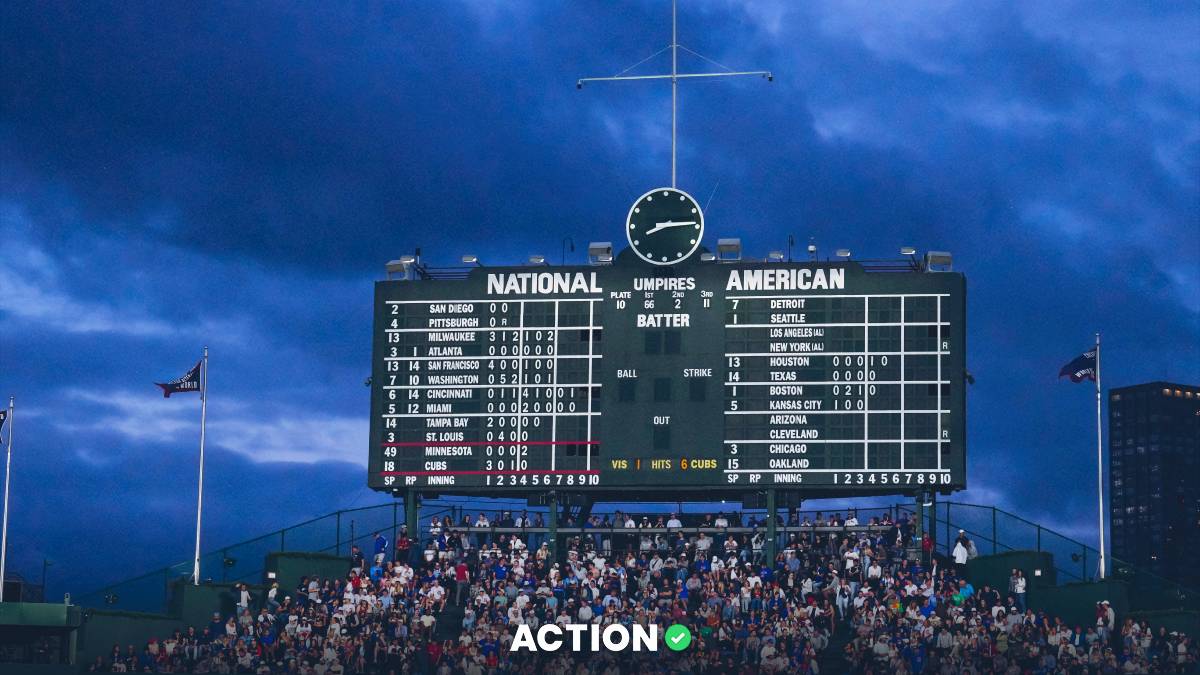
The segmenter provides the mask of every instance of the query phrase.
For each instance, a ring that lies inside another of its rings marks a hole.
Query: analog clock
[[[704,228],[702,212],[697,202],[689,194],[674,188],[657,188],[642,195],[632,206],[626,221],[626,236],[633,250],[640,258],[654,265],[671,265],[686,259],[699,247]]]

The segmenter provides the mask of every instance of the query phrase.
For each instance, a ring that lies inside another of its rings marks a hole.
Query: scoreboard
[[[462,278],[386,281],[376,283],[368,485],[381,491],[445,491],[465,494],[530,493],[552,489],[630,495],[638,490],[672,494],[781,489],[864,494],[946,492],[965,488],[965,278],[954,272],[875,271],[851,261],[812,263],[702,261],[695,257],[663,266],[626,250],[610,264],[594,266],[475,267]]]

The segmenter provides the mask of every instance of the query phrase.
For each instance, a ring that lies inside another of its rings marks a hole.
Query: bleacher
[[[628,576],[657,555],[664,565],[689,565],[688,573],[712,574],[709,556],[697,556],[700,533],[713,541],[711,550],[725,557],[724,541],[735,538],[728,563],[778,583],[796,557],[808,577],[838,580],[828,568],[841,566],[849,546],[883,559],[900,579],[915,579],[928,570],[954,574],[946,541],[935,542],[932,559],[923,558],[917,539],[918,525],[911,505],[898,505],[888,508],[857,509],[858,525],[830,524],[830,516],[848,516],[848,511],[782,513],[775,529],[778,558],[766,560],[764,513],[725,513],[729,524],[717,528],[709,514],[680,514],[680,527],[656,526],[666,510],[633,514],[634,528],[616,527],[616,513],[595,514],[601,525],[567,521],[557,529],[558,556],[525,549],[525,565],[545,571],[553,561],[582,570],[595,555],[606,565],[620,565]],[[217,551],[221,565],[206,567],[224,576],[193,587],[176,571],[162,570],[78,596],[85,608],[78,632],[76,664],[110,664],[112,644],[147,646],[151,637],[166,640],[178,630],[207,625],[215,611],[224,619],[239,615],[237,583],[246,582],[255,612],[264,607],[269,582],[278,583],[284,597],[299,595],[301,577],[314,577],[346,586],[352,547],[358,546],[370,560],[376,531],[389,542],[388,560],[394,559],[394,543],[404,530],[396,505],[337,513]],[[1156,582],[1159,592],[1149,593],[1146,577],[1126,568],[1116,579],[1075,581],[1052,551],[1009,550],[998,530],[981,537],[941,520],[936,510],[920,523],[921,532],[962,531],[976,540],[980,555],[968,563],[962,577],[981,589],[985,584],[1005,590],[1009,569],[1024,569],[1029,579],[1028,606],[1075,624],[1094,624],[1097,601],[1108,600],[1118,620],[1105,641],[1115,659],[1150,651],[1128,643],[1126,620],[1139,620],[1183,634],[1196,635],[1196,616],[1190,591]],[[842,614],[828,585],[809,594],[789,591],[791,600],[804,597],[815,618],[794,625],[774,608],[773,625],[759,624],[789,647],[786,672],[855,672],[898,664],[924,660],[892,644],[893,653],[880,657],[872,651],[877,641],[858,609]],[[484,579],[500,560],[514,561],[512,546],[496,549],[499,541],[547,542],[550,528],[518,527],[491,507],[487,527],[475,527],[477,505],[427,503],[419,535],[409,554],[419,580],[437,568],[447,570],[461,560]],[[695,643],[694,658],[733,658],[752,672],[768,672],[783,661],[762,662],[745,653],[746,636],[736,637],[733,622],[717,621],[711,633]],[[444,609],[421,608],[421,588],[407,588],[405,621],[416,621],[424,610],[433,611],[433,637],[457,650],[466,608],[449,601]],[[873,602],[886,603],[894,613],[917,599],[894,596],[895,585],[872,584],[861,569],[838,572],[876,593]],[[436,660],[423,650],[429,643],[404,639],[408,667],[437,669]],[[279,550],[323,529],[333,529],[333,542],[304,552]],[[345,672],[386,672],[387,661],[372,656],[370,662],[340,663]],[[724,662],[684,663],[669,653],[676,666],[720,672]],[[158,579],[163,593],[139,597],[135,591],[148,586],[146,579]],[[929,593],[953,613],[952,595],[943,587]],[[286,664],[264,661],[253,666],[264,672],[286,672]],[[231,641],[257,645],[260,638],[241,635]],[[680,556],[673,539],[681,535],[686,543]],[[624,593],[627,608],[634,608],[636,594]],[[1060,536],[1040,527],[1039,539]],[[820,606],[826,606],[837,619],[822,617]],[[447,672],[469,672],[462,662]],[[824,648],[806,655],[805,650],[815,643]],[[961,512],[985,507],[951,506]],[[709,603],[716,587],[703,589]],[[798,625],[803,639],[787,633]],[[268,549],[257,561],[246,556]],[[687,603],[689,615],[703,607]],[[340,592],[332,592],[326,600],[339,601]],[[376,636],[372,639],[392,644],[392,638]],[[731,628],[727,639],[721,636],[722,626]],[[546,557],[546,565],[539,568],[538,556]],[[526,509],[502,509],[516,515]],[[532,588],[517,591],[535,597]],[[642,560],[628,566],[628,556]],[[519,667],[530,659],[512,661]],[[372,576],[369,564],[362,575]],[[453,598],[453,583],[446,591]]]

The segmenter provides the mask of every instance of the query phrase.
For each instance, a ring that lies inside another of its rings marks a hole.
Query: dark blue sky
[[[1,3],[0,17],[0,394],[19,397],[9,563],[35,577],[43,555],[56,561],[52,591],[77,590],[191,557],[197,406],[194,396],[163,400],[152,382],[181,374],[211,345],[210,462],[205,541],[213,547],[346,506],[380,501],[365,489],[371,287],[387,260],[420,245],[429,261],[448,264],[466,252],[510,262],[538,252],[556,258],[562,238],[620,240],[621,220],[634,197],[669,180],[669,90],[659,82],[574,89],[576,77],[617,73],[670,42],[669,4],[655,2],[282,3]],[[1194,3],[870,3],[682,2],[679,42],[726,65],[774,70],[775,81],[690,82],[681,87],[679,186],[711,202],[706,214],[710,236],[740,236],[753,255],[813,236],[823,248],[849,247],[862,257],[892,256],[901,245],[950,250],[969,281],[969,366],[979,381],[969,392],[969,502],[994,503],[1092,541],[1095,514],[1090,390],[1055,380],[1058,368],[1104,332],[1106,383],[1115,386],[1156,379],[1200,381],[1200,12]],[[669,68],[665,55],[634,72]],[[708,67],[684,54],[681,69]]]

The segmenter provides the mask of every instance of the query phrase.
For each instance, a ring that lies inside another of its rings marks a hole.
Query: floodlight
[[[835,255],[842,258],[848,258],[852,255],[850,249],[843,248],[841,249],[837,249]]]
[[[736,261],[741,260],[742,254],[742,246],[740,238],[719,238],[717,245],[717,255],[719,260],[724,261]]]
[[[478,257],[479,256],[467,254],[462,256],[461,260],[463,264],[470,265],[477,265],[481,266]]]
[[[396,259],[389,261],[385,264],[385,269],[387,274],[387,278],[390,279],[392,274],[403,274],[406,279],[408,278],[411,266],[418,260],[415,255],[404,255]]]
[[[611,264],[613,261],[613,247],[611,242],[590,242],[587,249],[588,261],[590,265],[600,265]]]
[[[703,262],[710,262],[716,260],[716,256],[709,252],[705,252],[701,254],[700,259]]]
[[[931,272],[947,272],[952,271],[952,256],[950,252],[940,251],[930,251],[925,254],[925,270]]]
[[[916,251],[915,247],[907,246],[903,246],[900,250],[900,255],[910,256],[915,255]]]
[[[783,261],[784,257],[784,252],[776,250],[774,251],[770,251],[767,256],[767,260],[770,262],[779,262]]]
[[[527,261],[529,265],[546,265],[545,255],[530,255]]]

